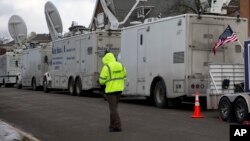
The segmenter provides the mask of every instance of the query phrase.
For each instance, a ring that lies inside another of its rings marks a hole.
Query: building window
[[[137,18],[143,18],[147,16],[151,11],[153,7],[154,6],[140,6],[142,7],[138,7],[137,10]]]

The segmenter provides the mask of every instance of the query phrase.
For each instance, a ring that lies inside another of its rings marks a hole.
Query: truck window
[[[143,45],[143,35],[141,33],[140,38],[140,45]]]
[[[173,56],[174,58],[173,57],[173,62],[174,64],[179,63],[184,63],[184,52],[174,52]]]
[[[47,63],[48,65],[48,58],[47,54],[44,58],[44,63]]]
[[[88,55],[92,55],[92,47],[88,47],[87,50]]]
[[[15,63],[16,67],[18,67],[18,60],[16,60]]]

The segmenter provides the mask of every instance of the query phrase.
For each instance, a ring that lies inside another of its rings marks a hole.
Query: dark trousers
[[[110,124],[109,128],[117,129],[121,129],[121,121],[119,115],[118,109],[118,105],[120,98],[121,92],[118,92],[114,93],[105,95],[107,96],[107,100],[109,104],[110,116]]]

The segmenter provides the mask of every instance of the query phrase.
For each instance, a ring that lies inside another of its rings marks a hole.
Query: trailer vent
[[[174,63],[184,63],[184,52],[174,52],[173,64]]]

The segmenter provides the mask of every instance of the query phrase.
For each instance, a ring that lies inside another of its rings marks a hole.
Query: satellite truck
[[[51,58],[52,50],[51,43],[46,44],[48,45],[43,45],[35,43],[30,43],[30,44],[25,46],[27,47],[23,50],[21,60],[21,77],[17,87],[20,89],[20,88],[25,87],[32,87],[32,90],[36,91],[37,90],[43,87],[43,79],[44,73],[46,73],[51,65]]]
[[[45,3],[45,15],[49,31],[52,38],[52,63],[51,67],[48,72],[45,73],[43,81],[43,88],[46,93],[53,89],[62,90],[68,90],[70,95],[81,95],[82,92],[88,92],[86,90],[93,90],[99,87],[98,80],[101,69],[103,65],[102,58],[106,50],[112,51],[116,56],[120,49],[120,31],[98,31],[90,32],[83,27],[78,25],[73,22],[71,27],[69,28],[70,32],[63,35],[61,35],[63,30],[61,19],[58,11],[54,5],[50,2]]]
[[[0,56],[0,67],[1,65],[0,72],[0,86],[4,85],[6,87],[12,87],[18,82],[20,73],[20,53],[22,52],[16,51],[6,51],[6,53],[1,55]]]
[[[45,45],[41,45],[34,42],[35,43],[23,43],[27,36],[27,30],[25,22],[18,15],[18,17],[14,15],[10,20],[9,25],[9,31],[15,41],[17,46],[22,48],[18,49],[22,51],[18,56],[15,52],[7,52],[6,55],[10,55],[13,59],[10,58],[7,62],[13,62],[8,65],[13,67],[11,69],[15,71],[11,74],[18,74],[18,76],[14,75],[12,79],[12,84],[17,83],[17,88],[19,89],[23,87],[32,87],[33,90],[38,90],[36,89],[43,86],[43,77],[44,73],[48,71],[49,64],[51,59],[51,45],[49,44]],[[26,35],[22,37],[24,38],[20,38],[20,35]],[[3,58],[3,61],[1,58],[1,62],[6,62]]]
[[[218,14],[226,14],[225,9],[221,8],[230,2],[229,0],[225,1],[212,1],[211,6],[208,10],[210,13],[218,15],[206,14],[208,15],[188,14],[154,20],[146,19],[145,23],[129,27],[123,28],[121,34],[121,56],[120,60],[126,68],[127,72],[127,80],[124,95],[133,96],[144,96],[155,101],[157,107],[164,107],[168,106],[172,103],[177,103],[190,100],[194,101],[193,97],[196,92],[200,92],[201,105],[205,105],[209,109],[217,109],[221,97],[225,94],[235,94],[236,89],[234,85],[238,86],[244,81],[243,66],[244,61],[243,54],[243,49],[240,44],[248,38],[248,21],[244,18],[223,16]],[[239,39],[239,42],[230,43],[226,44],[218,49],[216,55],[213,54],[212,49],[219,37],[229,24]],[[240,98],[239,102],[245,100],[245,107],[249,107],[249,98]],[[239,116],[241,115],[239,106],[235,106],[235,111]],[[220,111],[228,113],[222,110],[227,106],[219,106]],[[230,103],[237,103],[237,97],[234,101],[230,98]],[[249,113],[249,110],[244,111]]]
[[[19,82],[20,78],[21,68],[21,64],[22,44],[25,39],[26,39],[27,35],[27,29],[26,25],[21,17],[17,15],[13,15],[9,20],[8,25],[9,32],[11,36],[15,41],[16,44],[15,45],[14,49],[9,51],[5,51],[5,53],[1,54],[0,55],[0,86],[3,85],[7,87],[12,86]]]

